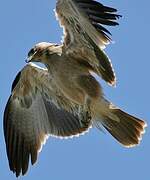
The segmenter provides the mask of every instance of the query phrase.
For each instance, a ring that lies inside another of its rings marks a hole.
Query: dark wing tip
[[[98,32],[100,32],[106,39],[110,40],[112,39],[108,36],[112,34],[104,27],[101,25],[114,26],[119,25],[118,21],[117,23],[116,21],[121,17],[123,16],[116,14],[117,10],[117,9],[111,7],[105,6],[102,4],[96,1],[92,0],[74,0],[81,9],[82,7],[82,9],[88,17],[91,22]]]
[[[21,175],[25,175],[27,173],[29,165],[30,158],[31,160],[32,166],[37,160],[38,150],[39,148],[35,146],[33,146],[32,142],[29,141],[29,139],[27,139],[26,135],[22,133],[19,131],[18,130],[19,126],[21,129],[20,123],[16,121],[15,116],[16,111],[14,111],[13,107],[14,105],[12,100],[12,96],[10,96],[5,108],[4,115],[4,119],[3,124],[5,141],[6,145],[6,149],[9,165],[10,170],[18,177]]]

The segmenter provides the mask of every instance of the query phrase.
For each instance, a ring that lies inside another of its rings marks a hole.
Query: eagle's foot
[[[85,127],[88,126],[89,126],[89,124],[91,120],[92,119],[91,114],[89,111],[85,111],[82,115],[80,121],[81,125]]]
[[[80,124],[82,127],[86,127],[90,125],[89,124],[92,118],[91,113],[91,112],[90,108],[86,106],[82,106],[82,109],[80,106],[79,113],[79,118]]]

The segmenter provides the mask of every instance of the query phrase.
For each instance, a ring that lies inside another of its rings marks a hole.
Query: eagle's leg
[[[92,118],[92,109],[94,102],[98,100],[102,95],[102,91],[101,87],[97,81],[93,76],[89,74],[84,74],[86,75],[80,75],[77,80],[78,85],[79,87],[82,91],[84,95],[83,101],[82,108],[79,109],[79,113],[80,121],[81,124],[86,124],[90,122]]]

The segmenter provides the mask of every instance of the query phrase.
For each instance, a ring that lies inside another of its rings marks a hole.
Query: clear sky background
[[[50,137],[40,154],[38,161],[34,166],[30,167],[26,176],[19,178],[25,180],[78,180],[84,179],[87,180],[97,179],[104,180],[142,180],[148,180],[150,177],[150,132],[148,127],[146,133],[140,146],[131,149],[127,149],[123,147],[118,143],[107,133],[106,134],[94,129],[84,136],[78,138],[67,140],[61,140]],[[150,118],[150,58],[149,54],[150,52],[150,0],[143,1],[131,0],[122,1],[118,0],[113,1],[103,0],[104,4],[118,8],[119,12],[123,17],[120,21],[120,26],[115,28],[111,28],[115,44],[111,44],[106,50],[113,63],[116,73],[118,81],[116,88],[110,87],[101,81],[107,98],[128,112],[146,120],[149,125]],[[43,41],[60,42],[62,34],[62,29],[60,29],[53,12],[55,5],[55,0],[27,0],[23,1],[17,0],[6,0],[0,2],[0,80],[0,117],[1,121],[0,126],[0,180],[12,180],[16,179],[12,172],[9,171],[8,163],[6,155],[3,133],[3,112],[8,98],[10,94],[10,90],[12,82],[16,74],[25,64],[25,60],[28,51],[35,43]]]

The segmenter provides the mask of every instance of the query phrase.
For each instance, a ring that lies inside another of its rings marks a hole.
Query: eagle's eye
[[[34,54],[36,50],[33,48],[28,52],[28,57],[30,57]]]

